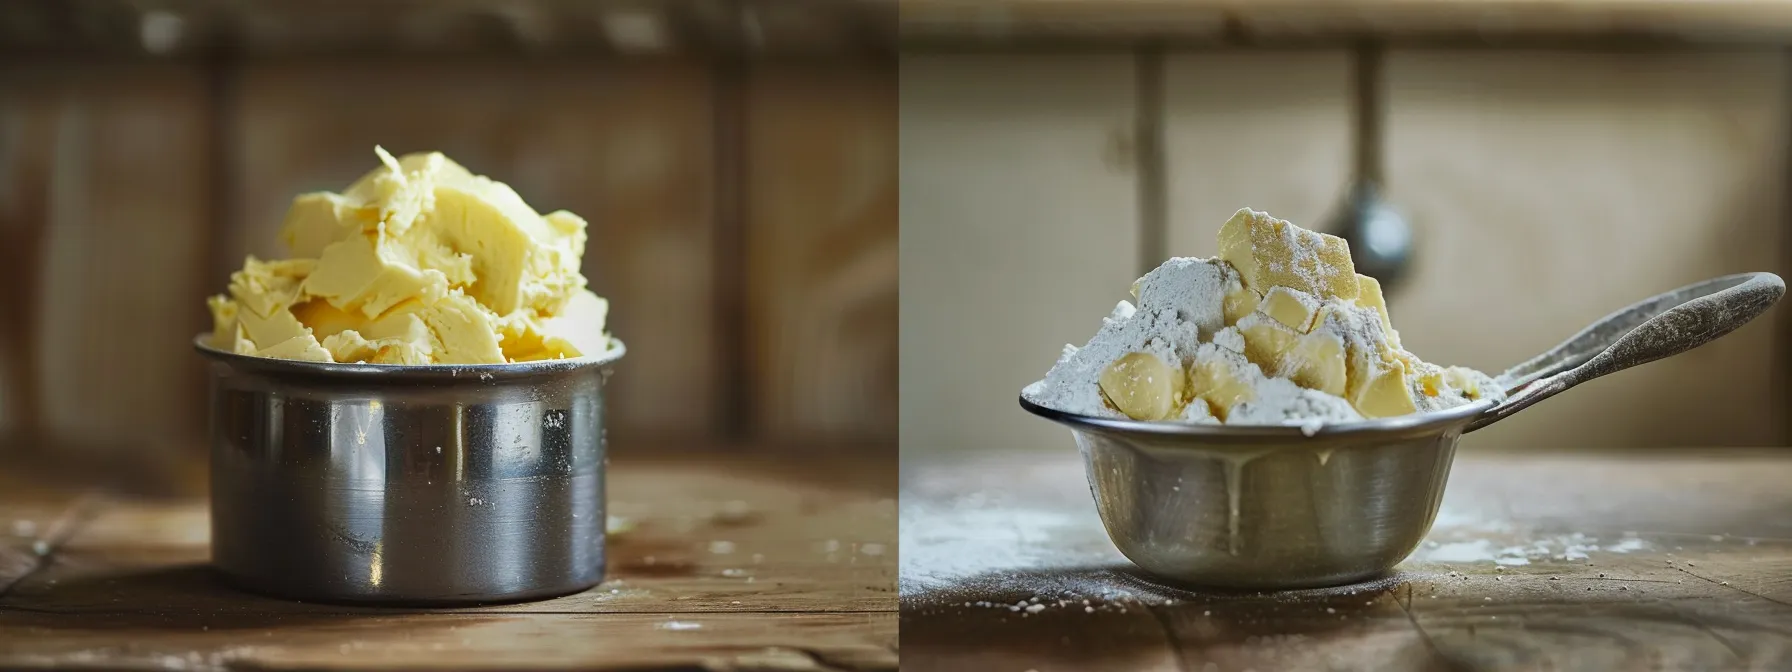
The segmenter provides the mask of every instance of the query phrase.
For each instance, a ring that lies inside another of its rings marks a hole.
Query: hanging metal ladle
[[[1356,270],[1381,282],[1384,288],[1396,284],[1410,265],[1413,245],[1412,231],[1404,217],[1380,197],[1383,184],[1383,126],[1385,115],[1382,73],[1383,50],[1379,44],[1367,43],[1358,47],[1355,56],[1355,162],[1353,180],[1344,201],[1327,228],[1348,242]]]

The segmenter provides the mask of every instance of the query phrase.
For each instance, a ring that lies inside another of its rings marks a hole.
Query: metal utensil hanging
[[[1379,44],[1365,43],[1356,49],[1354,75],[1355,101],[1355,163],[1352,183],[1340,208],[1327,228],[1348,241],[1357,271],[1380,281],[1386,289],[1391,289],[1404,275],[1411,262],[1412,250],[1412,231],[1405,218],[1382,198],[1385,106],[1382,76],[1383,49]]]

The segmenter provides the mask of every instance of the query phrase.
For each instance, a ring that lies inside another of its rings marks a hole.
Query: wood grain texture
[[[848,438],[892,442],[896,434],[898,278],[897,179],[897,82],[894,62],[854,67],[777,61],[752,68],[746,86],[746,255],[753,403],[759,430],[767,436],[813,440]]]
[[[1349,53],[1340,50],[1297,52],[1225,52],[1174,55],[1166,61],[1164,113],[1170,255],[1210,257],[1218,253],[1216,236],[1220,226],[1240,207],[1252,207],[1311,228],[1320,228],[1337,207],[1349,183],[1353,144]]]
[[[609,669],[894,670],[897,662],[895,577],[896,535],[892,459],[846,455],[794,464],[709,452],[678,459],[617,460],[610,471],[611,512],[630,527],[610,540],[607,582],[584,593],[541,602],[443,610],[365,608],[286,602],[238,592],[217,584],[204,564],[208,556],[207,519],[202,501],[155,502],[119,497],[95,505],[10,592],[0,593],[0,666],[94,666],[115,669],[307,668],[456,669]],[[39,515],[47,498],[68,490],[54,490],[0,500],[0,526]]]
[[[394,152],[441,150],[473,171],[510,184],[537,210],[569,209],[591,222],[583,269],[594,291],[611,301],[611,328],[631,349],[612,382],[616,431],[623,434],[689,435],[714,429],[716,403],[712,263],[713,142],[709,76],[700,66],[671,63],[575,62],[472,62],[374,61],[354,64],[251,65],[241,73],[236,169],[242,174],[238,237],[226,246],[233,260],[246,251],[265,256],[284,256],[274,234],[294,194],[344,187],[377,164],[372,149],[377,143]]]
[[[1783,196],[1787,109],[1784,59],[1778,51],[1703,53],[1441,52],[1409,51],[1390,54],[1387,66],[1389,105],[1387,162],[1389,198],[1409,216],[1417,239],[1411,283],[1390,293],[1390,311],[1407,347],[1430,361],[1499,371],[1552,346],[1594,320],[1635,300],[1703,279],[1745,271],[1784,271]],[[1709,346],[1589,383],[1472,437],[1472,444],[1492,446],[1618,446],[1765,445],[1783,441],[1773,362],[1776,345],[1771,319],[1762,319]]]
[[[1135,276],[1140,235],[1134,153],[1134,61],[1123,55],[1002,56],[904,56],[901,75],[901,440],[904,451],[1069,444],[1069,437],[1017,408],[1020,387],[1042,377],[1067,342],[1083,343],[1126,292]]]
[[[1640,458],[1615,454],[1467,454],[1460,460],[1436,522],[1422,547],[1385,579],[1333,589],[1255,593],[1192,591],[1161,585],[1132,566],[1109,543],[1089,499],[1080,460],[1071,452],[1012,451],[905,464],[902,495],[901,623],[908,664],[929,670],[1240,669],[1781,669],[1792,663],[1792,583],[1784,579],[1792,554],[1778,514],[1788,503],[1782,484],[1792,465],[1780,450],[1708,451],[1696,458]]]
[[[1522,0],[1031,0],[905,0],[900,4],[902,36],[906,43],[975,42],[1051,39],[1102,40],[1106,41],[1175,38],[1184,40],[1353,38],[1366,34],[1400,37],[1455,37],[1482,40],[1521,36],[1586,37],[1615,36],[1707,40],[1718,38],[1766,40],[1792,31],[1792,6],[1780,1]]]
[[[26,439],[49,451],[126,452],[167,456],[191,454],[191,439],[201,433],[204,414],[187,396],[197,387],[198,366],[184,357],[189,339],[205,327],[203,270],[208,206],[205,80],[194,67],[148,64],[97,64],[8,69],[0,77],[0,124],[21,135],[7,152],[44,153],[7,179],[8,203],[22,208],[16,216],[42,219],[17,223],[39,232],[12,240],[33,263],[13,267],[14,271],[36,268],[37,278],[7,287],[7,293],[32,292],[17,305],[35,307],[35,314],[13,316],[34,332],[37,345],[7,344],[26,360],[7,374],[27,380],[31,399],[17,399],[15,411],[40,416],[13,424],[42,432]]]

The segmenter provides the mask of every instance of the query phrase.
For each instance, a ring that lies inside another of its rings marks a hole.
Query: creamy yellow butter
[[[228,293],[207,300],[214,318],[213,347],[258,356],[319,361],[395,364],[491,364],[596,355],[608,349],[607,303],[588,290],[580,268],[586,240],[586,221],[564,210],[541,216],[507,185],[476,175],[437,152],[410,154],[398,159],[376,146],[381,165],[339,193],[323,192],[298,195],[285,218],[280,236],[294,258],[269,262],[250,257],[231,279]]]
[[[1167,418],[1187,401],[1181,398],[1184,386],[1184,373],[1178,368],[1172,367],[1159,358],[1148,353],[1135,352],[1125,355],[1106,368],[1099,379],[1099,385],[1109,402],[1131,418],[1138,419],[1161,420]]]

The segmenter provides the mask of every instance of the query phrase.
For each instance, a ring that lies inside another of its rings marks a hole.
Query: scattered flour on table
[[[1452,514],[1446,509],[1439,514],[1429,541],[1412,556],[1414,560],[1447,563],[1471,563],[1490,562],[1500,566],[1525,566],[1536,562],[1589,560],[1595,552],[1622,554],[1653,549],[1653,544],[1630,533],[1614,541],[1606,542],[1584,533],[1540,534],[1516,530],[1507,525]]]

